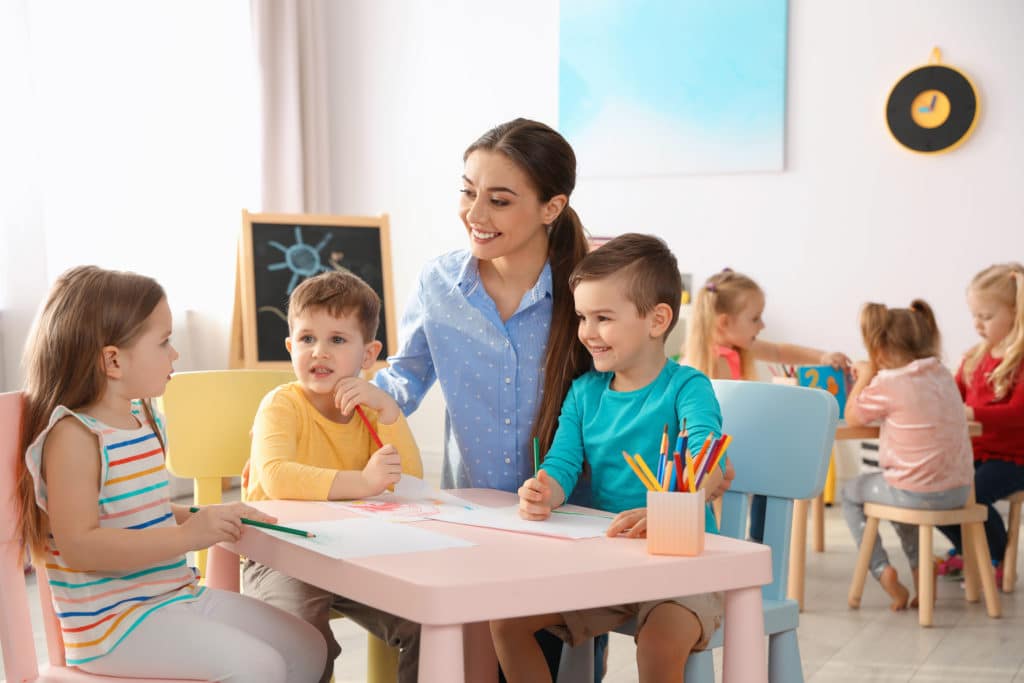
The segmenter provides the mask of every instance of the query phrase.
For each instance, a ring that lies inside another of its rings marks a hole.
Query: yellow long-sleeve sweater
[[[367,427],[356,415],[345,425],[326,419],[306,398],[298,381],[275,388],[262,400],[254,422],[251,455],[251,471],[246,494],[249,501],[275,499],[326,500],[337,470],[362,470],[377,448]],[[391,425],[380,424],[376,411],[363,407],[364,412],[383,442],[395,446],[401,456],[403,472],[422,478],[422,464],[419,452],[404,415]]]

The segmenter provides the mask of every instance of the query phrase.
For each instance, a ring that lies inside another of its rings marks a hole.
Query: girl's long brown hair
[[[23,391],[23,411],[20,438],[20,451],[23,455],[28,447],[44,430],[54,409],[60,405],[75,410],[98,401],[106,390],[107,380],[102,359],[102,349],[107,346],[129,347],[143,330],[147,319],[166,294],[154,279],[133,273],[104,270],[94,266],[82,266],[68,270],[57,279],[34,325],[25,349],[24,363],[26,375]],[[22,456],[18,464],[22,538],[36,551],[42,550],[47,532],[45,515],[35,502],[34,483]],[[163,446],[161,435],[149,406],[145,405],[147,417]]]
[[[1008,306],[1013,312],[1014,322],[1008,335],[1004,356],[994,370],[988,375],[987,380],[991,385],[996,399],[1003,399],[1018,378],[1018,372],[1024,356],[1024,265],[1012,262],[992,265],[981,271],[973,278],[969,288],[984,297],[990,297],[998,304]],[[984,341],[968,352],[964,362],[963,376],[965,383],[970,384],[976,367],[985,354],[991,350],[991,345]]]
[[[732,316],[741,312],[750,295],[762,292],[761,288],[749,277],[728,268],[709,278],[697,292],[688,325],[683,362],[710,377],[716,379],[717,359],[715,333],[716,317],[721,314]],[[746,349],[740,349],[741,369],[742,379],[751,380],[756,379],[755,361],[751,352]]]
[[[543,391],[532,434],[539,439],[542,454],[547,451],[554,437],[562,404],[572,381],[590,367],[590,357],[576,338],[577,322],[572,294],[569,288],[569,277],[576,265],[588,252],[587,238],[582,224],[574,209],[568,203],[550,226],[548,256],[552,274],[552,316],[544,363]],[[576,181],[576,158],[571,146],[557,131],[540,122],[519,118],[488,130],[465,151],[464,160],[473,152],[480,149],[500,152],[524,171],[531,180],[542,203],[560,194],[570,197]]]

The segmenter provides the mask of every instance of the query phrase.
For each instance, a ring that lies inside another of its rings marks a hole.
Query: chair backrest
[[[728,453],[737,475],[723,501],[722,533],[735,538],[745,538],[748,520],[750,494],[765,495],[767,499],[764,542],[772,548],[773,582],[764,588],[765,599],[781,600],[785,598],[788,572],[793,500],[813,498],[823,490],[838,419],[838,406],[834,397],[824,390],[747,381],[714,380],[713,385],[722,410],[724,431],[733,437]]]
[[[162,398],[158,400],[157,406],[165,416],[168,436],[166,466],[176,476],[194,479],[194,500],[197,505],[220,503],[222,478],[240,475],[250,453],[251,431],[257,409],[264,396],[274,388],[296,379],[290,370],[219,370],[176,373],[168,384]]]

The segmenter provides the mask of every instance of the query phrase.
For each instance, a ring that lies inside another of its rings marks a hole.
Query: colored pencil
[[[629,454],[625,451],[622,452],[624,458],[637,477],[648,490],[656,490],[648,480],[642,471],[638,467]]]
[[[658,466],[658,476],[657,480],[660,482],[663,481],[668,455],[668,443],[669,439],[668,434],[668,425],[665,423],[663,430],[662,438],[660,444]]]
[[[302,530],[270,523],[269,523],[242,517],[240,520],[243,524],[296,535],[309,538],[316,538],[315,533]],[[192,505],[189,509],[192,513],[198,512],[200,508]]]
[[[688,455],[686,457],[687,479],[687,491],[693,494],[696,490],[694,475],[694,460],[692,456]]]
[[[635,453],[634,458],[637,464],[648,478],[654,485],[654,490],[660,490],[660,483],[641,456]]]
[[[360,405],[356,405],[355,410],[369,431],[372,438],[378,449],[383,447],[383,443],[363,411]]]
[[[671,477],[673,470],[673,460],[667,460],[662,482],[662,491],[670,491],[670,485]]]
[[[534,470],[534,474],[536,477],[539,472],[540,467],[539,444],[539,438],[534,436],[533,441],[533,448]]]
[[[676,477],[676,482],[675,491],[683,492],[683,488],[685,476],[685,471],[682,462],[682,458],[680,452],[674,452],[674,458]]]

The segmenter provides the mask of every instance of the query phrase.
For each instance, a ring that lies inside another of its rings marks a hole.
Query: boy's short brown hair
[[[644,317],[659,304],[664,303],[672,309],[672,319],[665,333],[666,338],[678,321],[683,285],[676,258],[663,240],[654,236],[635,233],[627,233],[611,240],[588,254],[577,265],[570,276],[570,288],[573,292],[580,282],[598,280],[620,274],[626,278],[625,297],[635,305],[639,314]]]
[[[375,339],[380,317],[381,301],[376,292],[363,280],[348,270],[334,270],[325,272],[304,281],[294,289],[289,298],[288,311],[289,334],[291,333],[294,317],[310,311],[323,310],[333,317],[340,317],[354,314],[360,325],[364,343],[369,343]]]

